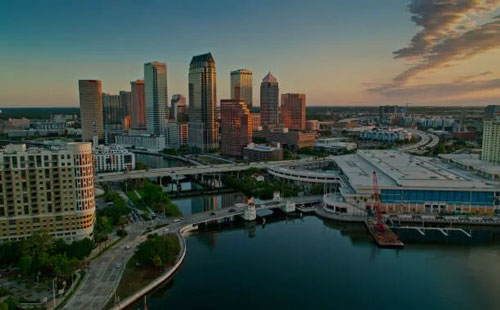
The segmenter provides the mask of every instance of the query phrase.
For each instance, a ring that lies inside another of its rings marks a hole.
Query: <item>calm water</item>
[[[210,196],[202,196],[187,198],[172,200],[179,208],[184,215],[213,210],[224,208],[232,207],[235,203],[242,202],[246,200],[243,194],[237,193],[229,193],[231,194],[226,194]],[[187,186],[196,186],[196,184],[191,185],[189,182]]]
[[[499,244],[484,246],[449,246],[409,245],[403,250],[382,250],[375,247],[367,236],[363,227],[338,224],[311,216],[269,223],[264,227],[257,225],[240,224],[235,227],[199,233],[187,238],[187,256],[184,264],[173,280],[148,298],[149,309],[500,309],[500,248]]]

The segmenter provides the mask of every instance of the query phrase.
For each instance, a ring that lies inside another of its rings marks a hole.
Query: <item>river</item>
[[[373,244],[362,226],[341,224],[323,220],[314,216],[307,216],[302,218],[283,219],[264,225],[234,224],[230,227],[207,230],[191,236],[187,239],[187,256],[181,269],[170,282],[148,297],[148,309],[370,309],[500,309],[500,296],[497,291],[500,284],[500,244],[496,242],[475,246],[439,245],[419,245],[409,244],[402,250],[378,249]]]
[[[148,297],[148,310],[165,309],[500,309],[500,241],[497,234],[482,232],[478,235],[479,244],[425,244],[414,234],[402,233],[403,241],[407,241],[403,250],[379,249],[372,243],[363,226],[337,223],[312,216],[304,217],[275,217],[264,226],[245,223],[234,223],[203,230],[187,238],[187,255],[183,265],[175,277]],[[174,201],[184,214],[226,207],[236,200],[243,199],[241,195],[228,194],[216,196],[188,198]],[[129,309],[142,309],[142,301]]]

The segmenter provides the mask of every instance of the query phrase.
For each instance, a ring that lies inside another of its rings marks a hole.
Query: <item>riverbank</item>
[[[111,300],[106,308],[113,310],[123,309],[137,301],[141,297],[153,290],[159,285],[169,279],[178,269],[182,264],[186,255],[186,241],[182,233],[186,233],[190,230],[190,226],[186,226],[185,228],[181,228],[179,232],[175,234],[179,243],[179,251],[171,265],[162,273],[154,272],[156,271],[151,272],[151,269],[141,271],[140,268],[136,268],[134,258],[131,258],[127,264],[127,268],[121,280],[117,290],[117,296],[120,292],[126,298],[113,305],[113,300]]]

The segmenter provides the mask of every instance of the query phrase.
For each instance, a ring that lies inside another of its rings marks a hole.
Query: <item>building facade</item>
[[[269,72],[262,81],[260,89],[260,106],[261,124],[264,129],[270,128],[270,129],[279,127],[279,87],[277,79]]]
[[[246,69],[238,69],[240,70],[235,70],[230,73],[230,83],[231,99],[244,100],[250,112],[253,104],[253,100],[252,87],[253,83],[252,72]]]
[[[146,116],[145,99],[145,95],[144,80],[138,80],[134,81],[131,81],[131,128],[138,129],[146,129]]]
[[[187,122],[188,118],[187,117],[186,98],[183,95],[179,94],[175,94],[172,96],[171,103],[170,116],[169,118],[174,120],[178,122]]]
[[[122,147],[115,145],[108,146],[100,145],[93,149],[93,157],[94,171],[98,173],[101,172],[126,171],[130,171],[135,169],[136,163],[135,159],[135,155],[131,152]]]
[[[259,130],[261,127],[261,120],[260,113],[252,113],[252,120],[253,130]]]
[[[100,80],[79,80],[79,89],[80,111],[82,134],[82,141],[92,141],[95,136],[102,140],[104,137],[103,113],[102,96],[102,88]]]
[[[306,98],[305,94],[288,93],[281,95],[281,122],[284,128],[295,130],[305,130],[306,122]]]
[[[105,93],[102,93],[103,113],[103,117],[104,127],[106,130],[111,129],[122,129],[122,109],[120,97],[119,95],[113,95]]]
[[[190,64],[189,73],[189,82],[188,86],[189,94],[189,146],[200,150],[204,152],[218,149],[219,145],[218,125],[216,115],[216,103],[217,99],[216,90],[216,71],[214,57],[209,53],[193,57]]]
[[[483,132],[483,137],[481,157],[482,160],[492,163],[500,163],[500,120],[490,120],[484,121]]]
[[[131,92],[129,91],[121,91],[119,92],[121,107],[121,114],[122,128],[126,130],[128,130],[131,126]]]
[[[92,236],[95,213],[95,200],[93,168],[91,143],[69,143],[56,149],[48,150],[37,148],[26,149],[26,145],[7,145],[0,153],[0,241],[12,241],[24,239],[31,236],[34,232],[44,230],[54,237],[63,238],[69,241],[81,239]]]
[[[144,78],[146,116],[146,128],[148,133],[155,135],[162,135],[164,131],[164,127],[166,119],[166,113],[168,101],[167,86],[167,67],[165,63],[157,62],[153,62],[144,64]]]
[[[305,126],[307,131],[319,131],[320,129],[320,124],[318,120],[306,120],[306,124]]]
[[[309,132],[289,131],[286,129],[276,129],[274,130],[258,130],[253,132],[253,137],[256,137],[265,139],[267,143],[280,143],[282,146],[292,150],[297,150],[301,148],[310,147],[314,147],[316,136],[315,132]]]
[[[248,144],[252,142],[252,132],[253,128],[252,121],[252,116],[245,101],[238,99],[232,99],[228,100],[221,100],[221,155],[240,157],[243,155],[243,150]]]
[[[115,136],[115,144],[128,148],[133,148],[145,150],[153,152],[157,152],[161,151],[165,149],[165,137],[162,135],[157,136],[148,134],[138,134],[136,135],[119,135]]]
[[[266,161],[283,160],[283,150],[278,143],[276,146],[270,145],[262,145],[251,143],[243,149],[243,156],[246,160],[251,161]]]

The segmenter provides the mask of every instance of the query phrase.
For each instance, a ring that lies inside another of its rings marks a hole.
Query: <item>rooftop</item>
[[[194,56],[193,57],[190,64],[197,63],[209,62],[213,63],[215,62],[213,57],[211,53],[207,53],[205,54]]]
[[[470,171],[464,170],[452,165],[448,164],[437,158],[416,156],[397,151],[381,150],[359,150],[357,154],[335,157],[335,161],[354,187],[373,187],[373,170],[377,173],[379,187],[433,188],[452,189],[454,188],[481,189],[487,189],[498,188],[500,183],[494,183],[488,180],[482,178]]]
[[[269,71],[269,73],[263,78],[262,82],[265,83],[276,83],[278,82],[275,76]]]

